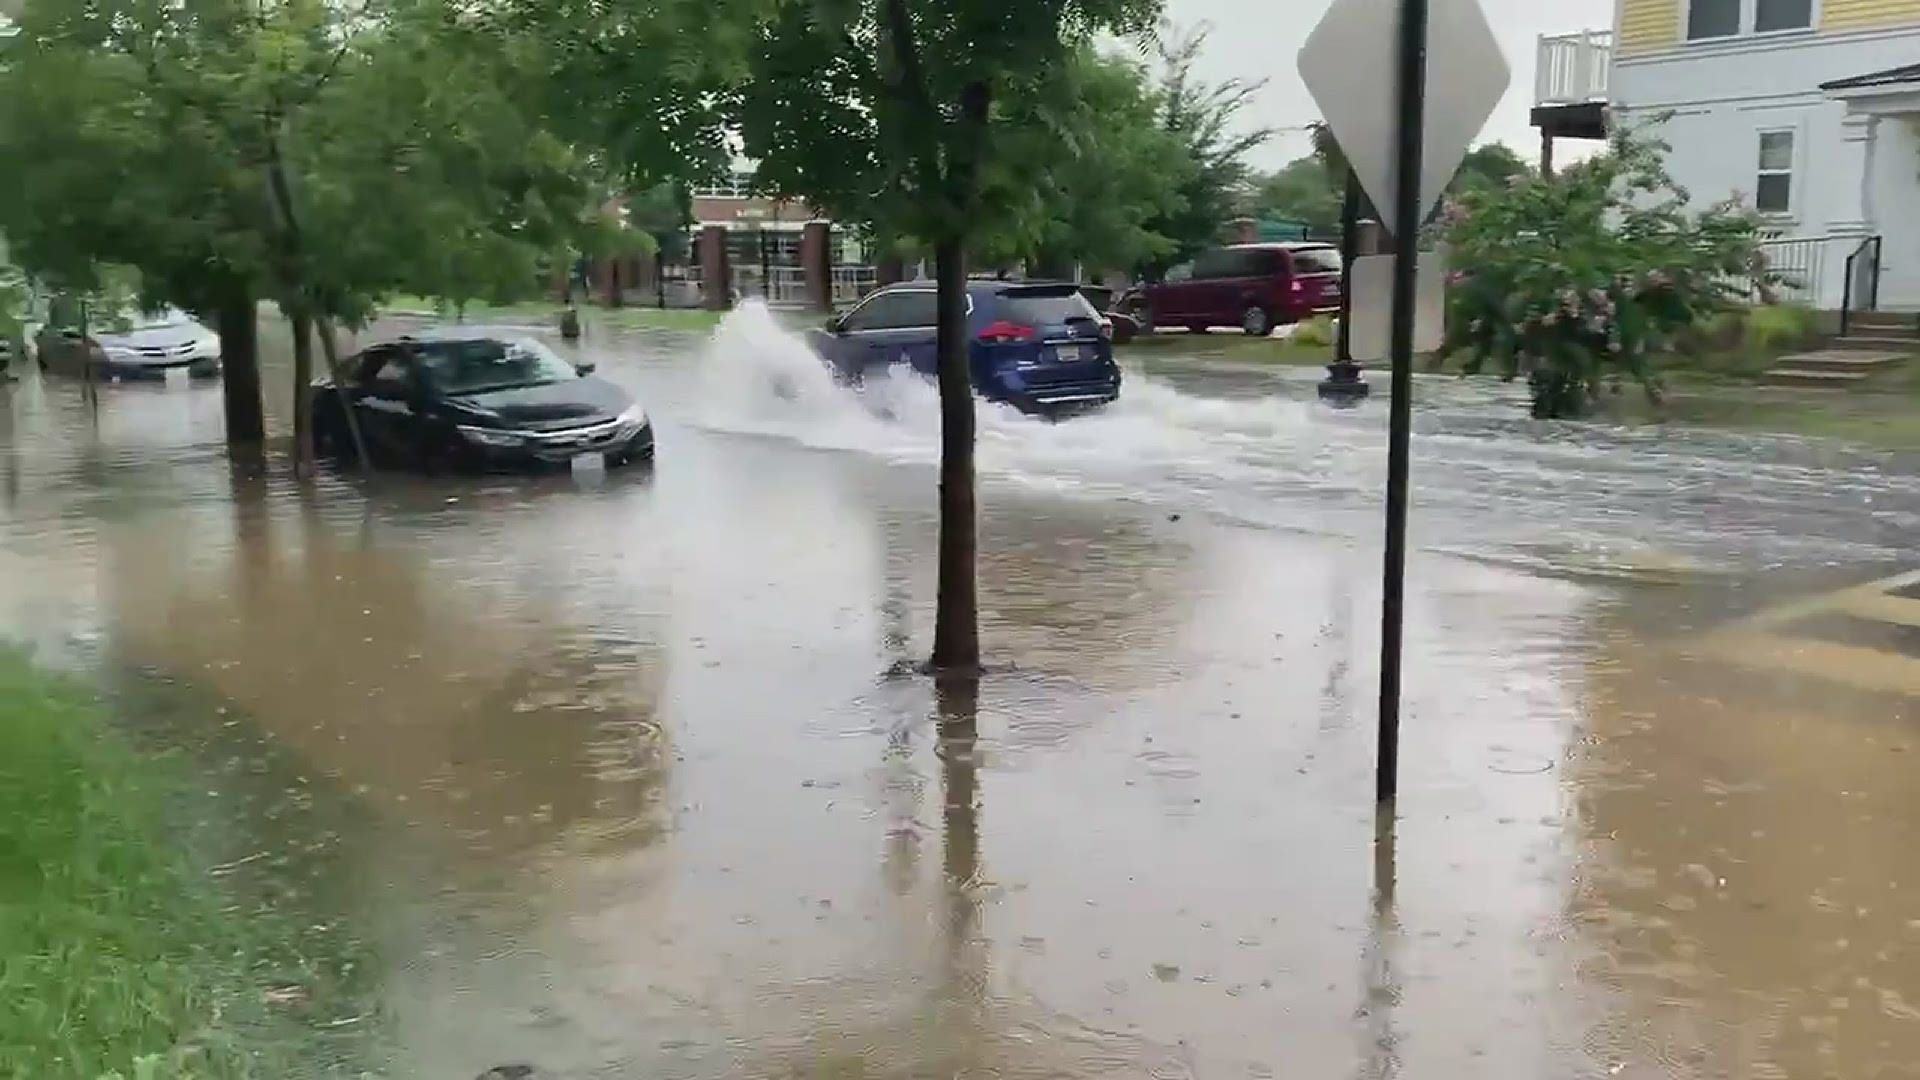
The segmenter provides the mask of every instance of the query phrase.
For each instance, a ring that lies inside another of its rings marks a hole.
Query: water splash
[[[1143,469],[1164,479],[1189,474],[1219,477],[1248,469],[1270,474],[1275,456],[1291,450],[1317,458],[1329,434],[1303,402],[1281,399],[1238,400],[1195,396],[1149,376],[1131,373],[1119,402],[1100,411],[1058,422],[1024,415],[1008,406],[981,401],[977,405],[980,469],[988,474],[1055,487],[1105,480],[1141,483]],[[936,461],[940,426],[937,390],[931,380],[903,369],[871,379],[859,390],[839,385],[808,343],[761,304],[749,303],[727,317],[705,346],[699,423],[710,429],[788,438],[813,448],[863,451],[899,461]]]

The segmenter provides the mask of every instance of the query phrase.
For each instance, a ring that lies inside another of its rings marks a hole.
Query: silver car
[[[75,327],[45,327],[39,335],[37,351],[42,371],[85,377],[90,363],[94,379],[163,379],[170,370],[183,369],[194,378],[213,378],[221,374],[221,349],[218,335],[185,313],[171,308],[155,313],[135,313],[116,320],[103,320],[99,326],[85,331]]]

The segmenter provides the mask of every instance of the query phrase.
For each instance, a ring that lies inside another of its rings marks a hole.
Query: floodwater
[[[387,1076],[467,1078],[497,1063],[531,1062],[547,1077],[1894,1077],[1920,1063],[1920,810],[1910,780],[1920,749],[1899,674],[1920,663],[1890,592],[1849,664],[1781,666],[1715,642],[1755,612],[1912,568],[1920,461],[1767,437],[1532,424],[1511,389],[1422,379],[1417,421],[1402,793],[1396,825],[1379,824],[1371,800],[1384,400],[1340,413],[1313,402],[1312,374],[1160,365],[1108,412],[1054,425],[982,409],[983,632],[995,669],[976,689],[887,675],[931,640],[936,407],[917,381],[837,391],[765,311],[743,310],[712,335],[660,331],[593,340],[586,351],[653,410],[661,453],[654,471],[485,481],[327,476],[307,490],[224,457],[217,389],[107,387],[94,414],[70,385],[30,379],[6,392],[0,463],[0,633],[79,666],[153,672],[223,703],[207,724],[246,723],[358,805],[341,880],[378,944]]]

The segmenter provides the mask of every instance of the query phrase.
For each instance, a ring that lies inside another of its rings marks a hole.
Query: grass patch
[[[1332,348],[1329,344],[1312,341],[1296,341],[1289,337],[1256,338],[1224,332],[1211,334],[1171,333],[1142,336],[1116,350],[1120,356],[1146,360],[1219,360],[1287,366],[1323,366],[1332,362]]]
[[[1631,391],[1607,402],[1603,416],[1626,423],[1676,423],[1732,430],[1831,439],[1876,449],[1904,451],[1920,450],[1920,410],[1915,410],[1911,394],[1846,391],[1743,390],[1730,387],[1719,392],[1695,390],[1675,392],[1656,404]]]
[[[320,943],[315,917],[262,892],[248,895],[238,882],[269,880],[212,861],[220,815],[178,755],[144,753],[109,721],[104,705],[70,682],[36,669],[15,652],[0,653],[0,1069],[6,1076],[198,1080],[323,1074],[310,1031],[342,1028],[336,991],[369,967]]]
[[[449,302],[424,297],[398,296],[390,299],[383,309],[391,313],[424,312],[447,318],[463,315],[465,321],[481,324],[502,321],[533,321],[557,326],[564,304],[549,300],[531,300],[500,304],[471,302],[459,311]],[[579,309],[587,327],[598,326],[618,330],[661,329],[706,330],[718,325],[725,313],[696,309],[674,308],[663,309],[636,304],[619,308],[608,308],[597,305],[582,305]]]
[[[589,322],[624,330],[637,329],[666,329],[707,330],[719,325],[726,313],[700,309],[633,307],[625,307],[617,309],[596,308],[586,315]]]

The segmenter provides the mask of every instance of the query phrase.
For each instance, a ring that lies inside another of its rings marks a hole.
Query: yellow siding
[[[1920,0],[1823,0],[1821,7],[1821,29],[1842,31],[1902,25],[1920,25]],[[1623,0],[1631,5],[1634,0]]]
[[[1682,0],[1619,0],[1619,30],[1615,55],[1628,55],[1673,46],[1679,42]],[[1907,6],[1920,0],[1879,0],[1880,3]],[[1850,0],[1825,0],[1830,7],[1836,3],[1846,3]]]

